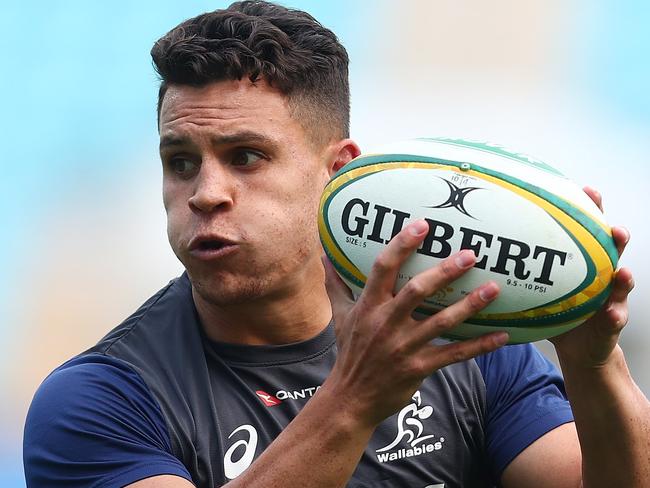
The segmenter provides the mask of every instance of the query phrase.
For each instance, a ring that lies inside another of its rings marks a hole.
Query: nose
[[[221,208],[226,208],[232,206],[234,199],[234,186],[231,177],[226,170],[217,161],[204,161],[201,165],[199,172],[195,179],[195,185],[193,193],[188,200],[188,205],[193,212],[205,213],[209,213]]]

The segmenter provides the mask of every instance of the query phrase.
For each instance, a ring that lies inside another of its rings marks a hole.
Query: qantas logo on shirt
[[[263,390],[258,390],[255,392],[265,406],[270,407],[278,405],[287,400],[299,400],[311,398],[320,387],[320,385],[299,389],[301,390],[278,390],[274,395],[270,394]]]
[[[418,390],[412,397],[412,402],[401,410],[398,415],[397,426],[397,434],[395,438],[392,442],[376,451],[377,455],[377,460],[381,463],[390,462],[405,458],[416,456],[441,450],[445,441],[444,437],[441,437],[436,440],[436,436],[431,434],[424,435],[425,429],[422,420],[428,419],[433,413],[433,408],[428,405],[422,405],[421,395]],[[398,446],[402,443],[402,447]]]
[[[257,395],[267,407],[275,406],[281,403],[283,403],[282,402],[272,395],[262,390],[257,390],[256,393]]]

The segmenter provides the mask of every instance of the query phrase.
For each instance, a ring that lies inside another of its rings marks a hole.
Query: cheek
[[[312,252],[314,248],[319,246],[317,219],[318,206],[320,194],[316,197],[309,193],[302,192],[299,197],[295,197],[290,201],[286,201],[287,204],[283,211],[283,218],[276,219],[276,230],[288,249],[302,257]]]
[[[184,209],[188,206],[183,204],[181,196],[178,191],[173,185],[163,184],[163,202],[167,217],[167,232],[169,241],[175,251],[176,249],[183,225],[186,220]]]
[[[292,203],[295,209],[295,217],[300,221],[299,224],[304,234],[308,233],[314,236],[317,229],[317,219],[320,200],[323,189],[328,180],[322,178],[316,173],[310,173],[305,175]]]
[[[168,241],[172,250],[177,257],[182,260],[180,252],[181,248],[180,243],[180,231],[177,220],[173,218],[175,217],[168,211],[167,216],[167,231]]]

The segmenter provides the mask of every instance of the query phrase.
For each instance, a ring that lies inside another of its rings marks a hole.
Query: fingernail
[[[419,236],[423,234],[428,231],[429,228],[427,222],[423,220],[417,220],[415,221],[409,225],[409,232],[414,236]]]
[[[626,245],[629,242],[630,238],[630,233],[628,229],[624,227],[621,227],[624,232],[625,236],[625,240],[624,241]]]
[[[473,252],[469,250],[463,250],[456,256],[455,261],[458,267],[462,269],[467,268],[471,266],[475,263],[476,258]]]
[[[480,287],[479,294],[480,298],[484,301],[489,301],[493,299],[498,295],[499,289],[495,282],[490,282]]]
[[[509,334],[506,332],[501,331],[495,334],[493,337],[494,344],[498,346],[502,346],[506,344],[508,342],[509,338]]]

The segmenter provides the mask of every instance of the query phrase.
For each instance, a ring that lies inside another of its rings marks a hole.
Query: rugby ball
[[[396,292],[414,276],[461,249],[472,249],[478,258],[475,266],[460,279],[426,299],[416,311],[421,314],[430,315],[455,302],[486,281],[495,280],[501,288],[500,296],[482,312],[451,330],[447,337],[457,339],[468,338],[499,330],[508,331],[511,344],[536,341],[566,332],[589,318],[607,299],[618,257],[611,231],[599,209],[581,189],[555,169],[536,159],[491,144],[454,139],[430,138],[397,143],[378,153],[362,155],[338,171],[326,186],[320,202],[319,231],[324,250],[339,274],[356,295],[361,293],[374,260],[391,239],[409,222],[422,218],[429,222],[429,231],[421,246],[402,266],[396,284]]]

